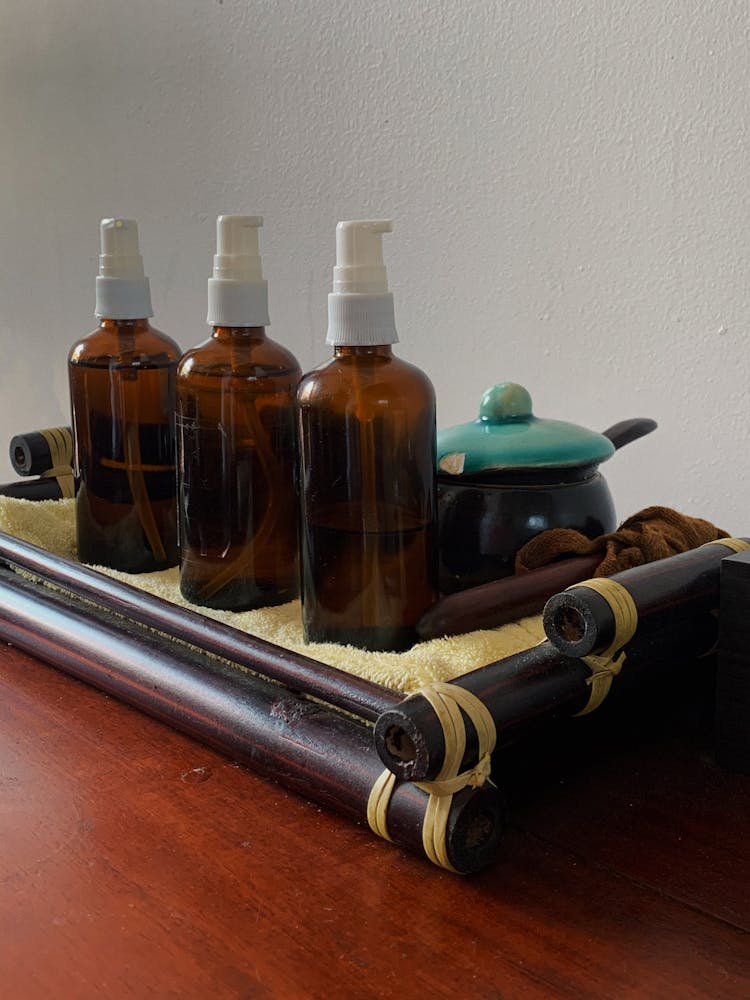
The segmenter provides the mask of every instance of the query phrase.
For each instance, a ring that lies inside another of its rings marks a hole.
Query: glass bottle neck
[[[334,358],[357,357],[380,357],[387,358],[392,356],[392,349],[391,345],[360,345],[356,346],[348,345],[336,345],[334,348]]]
[[[261,326],[242,327],[228,326],[213,326],[211,334],[212,339],[219,341],[226,341],[234,339],[239,339],[257,341],[262,341],[266,339],[266,334],[265,327]]]
[[[99,323],[101,329],[118,330],[132,334],[143,331],[147,331],[151,329],[149,318],[130,319],[100,318]]]

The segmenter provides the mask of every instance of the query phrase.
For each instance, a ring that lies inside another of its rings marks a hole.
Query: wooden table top
[[[20,1000],[135,997],[288,998],[368,997],[537,998],[741,998],[750,996],[750,779],[719,769],[711,758],[710,666],[705,663],[680,677],[685,692],[676,704],[665,695],[626,699],[497,754],[494,779],[507,790],[512,822],[495,865],[468,879],[444,872],[256,776],[190,739],[4,644],[0,650],[0,995]]]

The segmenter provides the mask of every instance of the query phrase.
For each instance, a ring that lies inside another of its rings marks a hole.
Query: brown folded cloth
[[[516,555],[515,572],[522,573],[568,557],[602,553],[602,560],[595,572],[595,576],[609,576],[620,571],[680,553],[720,538],[729,537],[727,533],[705,520],[684,515],[669,508],[654,506],[641,511],[624,521],[617,531],[600,536],[593,540],[572,529],[553,529],[540,533],[523,546]]]

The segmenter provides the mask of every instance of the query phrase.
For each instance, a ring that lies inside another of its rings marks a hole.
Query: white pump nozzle
[[[217,252],[214,257],[212,277],[208,281],[208,314],[207,321],[210,325],[242,327],[265,326],[269,324],[267,284],[263,278],[262,263],[259,251],[259,228],[264,224],[261,216],[221,215],[217,219]]]
[[[120,278],[135,278],[144,276],[143,262],[140,254],[137,223],[135,220],[116,219],[103,219],[100,224],[100,239],[99,276]]]
[[[382,235],[393,231],[392,221],[387,220],[373,220],[369,221],[347,221],[339,222],[336,229],[336,265],[334,269],[333,288],[334,293],[343,292],[370,294],[382,294],[388,292],[387,276],[383,258]]]
[[[120,319],[138,319],[152,316],[149,280],[144,275],[143,263],[139,248],[138,229],[136,220],[120,219],[102,219],[100,225],[100,244],[99,267],[96,283],[96,315],[101,318]]]
[[[329,318],[327,343],[340,346],[374,346],[395,343],[398,339],[395,327],[392,295],[388,290],[387,274],[383,259],[382,234],[392,232],[392,222],[388,220],[339,221],[336,230],[336,263],[333,273],[333,290],[328,299]]]
[[[264,224],[261,216],[219,215],[217,219],[217,252],[214,258],[213,277],[242,281],[263,282],[262,266],[259,250],[259,238],[258,229]]]

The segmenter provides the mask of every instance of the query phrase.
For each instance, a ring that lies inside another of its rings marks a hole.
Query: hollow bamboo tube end
[[[496,860],[499,846],[508,824],[506,798],[495,785],[487,783],[480,788],[466,787],[450,796],[449,812],[445,823],[443,847],[451,868],[460,874],[473,874]],[[415,783],[397,783],[388,808],[388,830],[393,841],[400,846],[419,851],[424,849],[424,834],[428,796]]]
[[[471,874],[480,870],[496,860],[500,842],[507,828],[507,810],[504,796],[493,786],[486,785],[479,789],[465,789],[454,796],[446,832],[446,841],[449,859],[454,868],[461,874]]]
[[[431,780],[440,772],[445,754],[445,744],[440,726],[423,726],[422,719],[423,715],[432,716],[431,722],[436,722],[434,710],[422,696],[412,696],[396,708],[385,712],[378,717],[374,729],[374,741],[377,752],[385,766],[401,780],[408,781]]]
[[[611,609],[605,599],[593,591],[579,593],[576,587],[550,597],[545,605],[542,617],[543,626],[548,639],[563,654],[579,658],[606,647],[614,638],[615,622]]]

